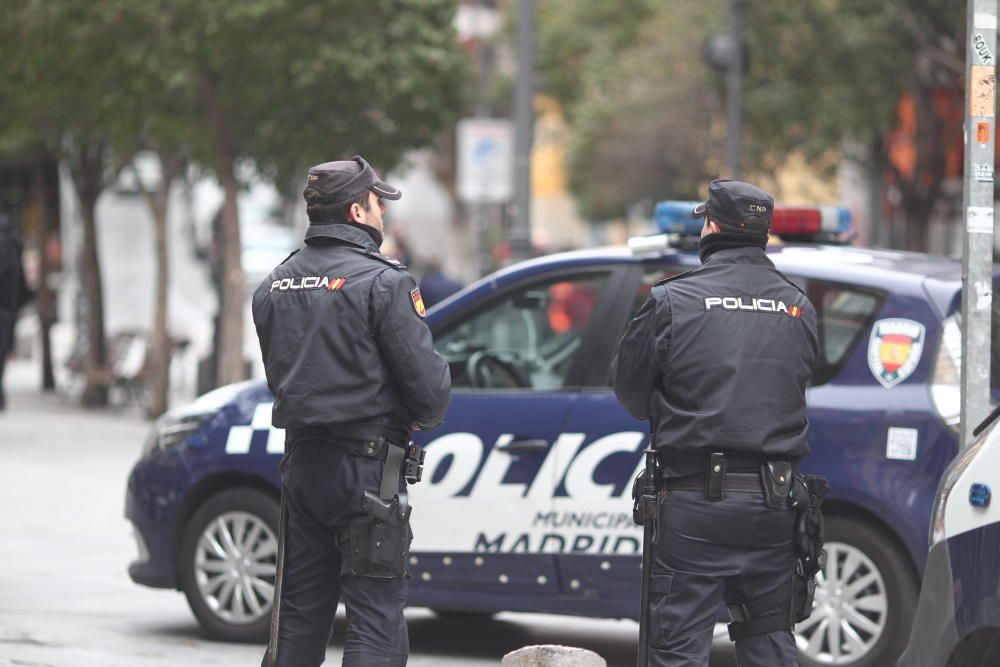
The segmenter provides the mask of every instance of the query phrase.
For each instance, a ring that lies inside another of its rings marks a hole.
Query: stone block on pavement
[[[606,661],[594,652],[579,648],[554,645],[540,645],[524,647],[507,654],[502,658],[501,667],[607,667]]]

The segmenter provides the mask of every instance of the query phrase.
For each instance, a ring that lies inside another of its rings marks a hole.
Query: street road
[[[125,569],[136,553],[128,522],[122,517],[126,477],[137,456],[149,424],[132,411],[86,412],[57,396],[39,396],[29,389],[37,373],[20,362],[8,369],[9,411],[0,414],[0,504],[3,530],[0,547],[0,667],[176,667],[194,665],[245,667],[260,664],[261,646],[222,643],[208,639],[198,626],[181,593],[140,587],[129,580]],[[532,614],[502,614],[491,620],[444,620],[423,609],[408,610],[412,655],[410,667],[497,666],[505,653],[530,644],[563,644],[589,648],[606,658],[610,667],[634,666],[637,625],[631,621],[595,620]],[[341,615],[328,653],[327,664],[339,665],[344,629]],[[718,642],[711,667],[732,667],[735,663],[727,642]]]

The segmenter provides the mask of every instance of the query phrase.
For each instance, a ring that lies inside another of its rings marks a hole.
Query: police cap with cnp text
[[[699,218],[707,215],[711,219],[733,230],[767,235],[770,229],[774,203],[773,196],[751,184],[736,180],[716,179],[710,183],[708,200],[695,207],[692,212],[692,218]]]
[[[381,180],[375,171],[362,156],[356,155],[350,160],[327,162],[310,168],[307,177],[307,184],[303,194],[307,201],[321,200],[325,204],[334,204],[350,200],[369,190],[384,199],[397,200],[403,195],[399,189]]]

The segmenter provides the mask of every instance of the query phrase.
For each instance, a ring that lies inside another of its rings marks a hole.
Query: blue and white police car
[[[1000,406],[974,432],[980,436],[953,461],[944,474],[938,491],[930,528],[931,546],[923,576],[923,584],[909,644],[897,667],[992,667],[1000,664],[1000,521],[1000,508],[991,504],[992,491],[1000,482]]]
[[[412,487],[413,529],[411,604],[449,613],[487,614],[505,610],[602,617],[637,618],[641,529],[631,523],[630,486],[641,464],[648,429],[619,406],[609,385],[609,369],[620,333],[656,281],[700,264],[692,245],[701,224],[689,217],[693,203],[662,202],[654,215],[662,234],[619,247],[556,254],[519,263],[480,280],[428,312],[437,350],[451,363],[454,400],[442,428],[414,436],[428,450],[423,483]],[[957,451],[960,266],[955,261],[918,254],[854,248],[838,243],[851,223],[842,209],[777,207],[772,228],[785,242],[769,244],[770,259],[809,295],[819,314],[820,356],[808,397],[812,454],[802,469],[827,475],[833,488],[826,502],[828,565],[820,575],[814,614],[796,629],[803,665],[886,666],[901,653],[909,634],[928,548],[927,530],[939,481]],[[266,632],[274,580],[279,490],[278,463],[285,435],[270,426],[272,396],[262,381],[225,386],[158,420],[129,479],[125,513],[135,527],[140,556],[128,570],[138,584],[183,590],[196,617],[211,634],[230,639],[257,639]]]

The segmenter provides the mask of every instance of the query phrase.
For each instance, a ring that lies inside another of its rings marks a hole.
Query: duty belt
[[[421,481],[426,451],[421,447],[412,443],[405,446],[387,442],[388,450],[386,454],[381,483],[380,496],[384,499],[392,499],[398,492],[398,486],[400,475],[411,485]]]
[[[728,491],[758,493],[764,491],[759,473],[752,473],[726,472],[725,477],[725,488]],[[663,477],[663,487],[670,491],[704,491],[706,484],[704,474],[679,477]]]
[[[410,442],[404,445],[395,443],[383,438],[375,440],[357,441],[340,440],[332,438],[329,446],[339,447],[355,455],[384,460],[380,497],[391,500],[398,492],[398,481],[401,475],[410,485],[421,481],[426,452],[423,448]]]

